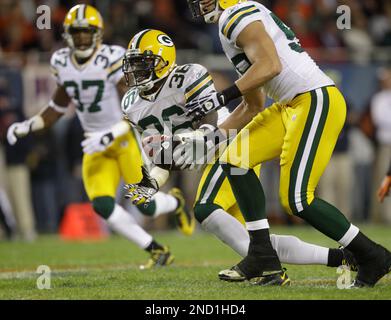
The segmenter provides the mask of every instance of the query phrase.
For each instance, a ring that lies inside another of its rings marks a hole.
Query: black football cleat
[[[248,280],[253,278],[258,277],[264,276],[267,272],[276,273],[282,271],[282,269],[280,261],[275,250],[267,248],[266,249],[257,247],[250,244],[249,248],[248,255],[241,260],[237,265],[239,269],[246,278]]]
[[[288,286],[292,283],[286,272],[285,268],[280,271],[269,273],[271,272],[265,272],[262,276],[249,279],[249,281],[252,285],[263,286]],[[224,281],[233,282],[242,282],[247,280],[246,277],[237,265],[229,269],[223,270],[219,272],[219,279]]]
[[[254,278],[249,280],[251,284],[255,285],[264,286],[288,286],[292,283],[286,272],[286,268],[283,268],[283,270],[277,273],[269,274],[265,275],[261,277]]]
[[[345,248],[341,246],[340,248],[339,246],[339,250],[341,250],[343,254],[342,265],[344,265],[348,267],[351,271],[357,272],[358,270],[358,264],[352,252]]]
[[[223,270],[219,272],[218,276],[220,280],[231,282],[242,282],[246,280],[246,278],[237,265],[236,265],[232,267],[233,268]]]
[[[223,270],[219,272],[219,279],[221,280],[233,282],[239,282],[249,280],[251,284],[262,286],[284,286],[290,283],[290,279],[286,274],[285,269],[282,269],[280,262],[274,250],[268,255],[250,254],[241,260],[238,264],[227,270]]]
[[[142,270],[151,269],[153,268],[167,266],[173,263],[174,259],[174,257],[169,250],[168,246],[163,246],[163,249],[155,249],[150,252],[151,257],[149,259],[146,264],[140,266],[139,268]]]
[[[252,285],[265,286],[286,286],[292,284],[286,272],[284,267],[283,270],[274,272],[264,272],[262,276],[256,277],[249,279],[249,281]],[[219,279],[224,281],[233,282],[241,282],[246,281],[246,277],[237,265],[236,265],[229,269],[223,270],[219,272]]]
[[[358,272],[355,280],[352,286],[357,288],[366,287],[373,287],[380,279],[391,271],[391,252],[386,249],[380,245],[376,245],[376,248],[372,257],[363,262],[358,264]]]

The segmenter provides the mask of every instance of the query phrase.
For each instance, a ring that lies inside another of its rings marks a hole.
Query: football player
[[[168,35],[158,30],[147,29],[138,33],[131,39],[123,63],[123,70],[126,78],[131,87],[122,100],[122,108],[126,118],[138,130],[141,135],[155,133],[158,137],[157,142],[161,141],[161,135],[174,136],[185,136],[195,129],[201,134],[210,127],[212,122],[205,123],[201,125],[191,116],[186,116],[186,103],[215,91],[213,81],[206,68],[198,64],[176,65],[176,50],[173,42]],[[219,163],[213,163],[206,165],[199,185],[194,210],[195,216],[204,229],[212,233],[243,257],[247,255],[250,240],[248,234],[243,225],[243,218],[237,205],[228,181]],[[350,259],[349,253],[343,250],[325,248],[306,243],[293,236],[285,236],[271,235],[271,241],[274,248],[283,262],[298,264],[322,264],[332,266],[338,266],[342,264],[344,258]],[[136,204],[143,201],[161,187],[168,178],[169,172],[156,165],[149,173],[145,171],[143,179],[140,183],[129,185],[129,196]],[[229,115],[226,109],[219,109],[217,123],[222,126],[229,121]],[[242,281],[246,279],[236,273],[228,275],[223,273],[220,278],[232,281]],[[285,274],[277,281],[280,285],[289,283],[289,278]]]
[[[378,189],[378,198],[380,202],[383,202],[385,197],[388,196],[390,188],[391,188],[391,162],[388,171],[383,179],[382,183],[381,184]]]
[[[57,83],[57,87],[48,106],[29,120],[11,125],[8,130],[7,136],[10,144],[15,144],[18,139],[32,132],[51,126],[65,113],[71,101],[77,108],[76,112],[85,132],[85,139],[82,143],[83,151],[82,175],[86,191],[95,211],[106,220],[109,226],[117,232],[151,254],[151,258],[141,268],[148,268],[158,265],[169,265],[174,259],[167,246],[160,244],[149,234],[139,226],[134,218],[121,206],[115,202],[115,196],[121,177],[127,183],[137,182],[143,177],[140,169],[143,161],[137,140],[127,122],[123,120],[120,105],[120,99],[127,90],[121,69],[125,49],[120,46],[102,44],[103,21],[99,12],[92,5],[75,5],[67,14],[64,21],[64,38],[68,47],[55,51],[50,60],[51,69]],[[147,207],[139,206],[140,212],[153,217],[170,212],[175,212],[181,231],[189,236],[194,231],[194,219],[184,210],[184,200],[179,189],[173,189],[170,194],[158,193]]]
[[[391,253],[385,248],[369,239],[354,225],[350,223],[338,209],[314,195],[315,188],[330,158],[338,136],[346,118],[346,107],[344,98],[331,79],[324,74],[300,45],[293,31],[280,20],[275,14],[259,3],[252,1],[228,0],[187,0],[194,17],[203,17],[206,23],[218,23],[220,40],[225,53],[241,77],[232,86],[221,92],[213,92],[195,104],[188,105],[190,113],[200,117],[227,104],[230,100],[243,96],[260,95],[261,86],[266,91],[267,95],[275,100],[275,104],[260,113],[241,131],[233,142],[250,145],[248,161],[242,161],[244,154],[236,156],[230,150],[232,144],[226,149],[220,160],[230,182],[236,198],[244,215],[252,215],[259,211],[264,216],[264,198],[252,196],[262,192],[262,187],[252,169],[264,161],[280,157],[280,196],[283,206],[288,213],[299,216],[327,236],[336,241],[353,253],[358,263],[358,272],[354,285],[358,287],[366,286],[370,287],[391,270]],[[247,275],[250,270],[255,270],[257,264],[248,260],[235,268],[238,273]],[[256,222],[259,234],[267,234],[267,224],[261,221]],[[245,170],[243,175],[231,175],[232,169]],[[242,113],[247,113],[244,107],[241,113],[236,113],[238,123]],[[257,235],[260,248],[264,247],[261,236]]]

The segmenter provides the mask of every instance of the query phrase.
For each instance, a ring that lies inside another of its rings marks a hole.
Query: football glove
[[[144,204],[146,205],[150,202],[153,195],[159,191],[159,187],[157,181],[151,177],[147,169],[143,166],[141,167],[143,178],[139,183],[133,184],[127,184],[124,188],[128,191],[124,198],[130,199],[134,205]]]
[[[173,153],[173,160],[177,168],[178,166],[180,170],[188,169],[192,170],[196,169],[197,170],[205,164],[205,159],[207,151],[207,147],[206,140],[204,134],[201,130],[196,130],[191,132],[175,135],[181,139],[181,144],[176,147]]]
[[[176,135],[181,139],[182,143],[174,149],[173,158],[176,166],[179,166],[181,170],[186,169],[186,168],[191,170],[195,169],[198,170],[208,163],[211,163],[221,142],[226,141],[225,135],[218,129],[211,125],[203,125],[197,130],[187,133],[180,134]]]
[[[81,145],[83,148],[83,152],[89,154],[91,154],[104,151],[110,146],[114,139],[114,137],[111,131],[110,129],[110,131],[106,131],[87,133],[86,134],[85,133],[86,139],[82,141]]]
[[[121,120],[110,128],[110,130],[101,131],[97,132],[85,133],[86,139],[82,141],[81,145],[84,153],[91,154],[104,151],[110,146],[115,139],[126,134],[130,129],[128,122],[124,120]]]
[[[186,116],[191,117],[195,120],[200,120],[212,111],[217,110],[226,105],[224,94],[214,91],[210,93],[197,99],[195,99],[185,105],[186,109],[187,109]]]
[[[7,133],[7,138],[9,145],[13,145],[17,142],[18,138],[20,138],[24,137],[34,131],[44,128],[44,122],[41,116],[37,115],[29,119],[22,122],[18,122],[14,123],[8,128]]]

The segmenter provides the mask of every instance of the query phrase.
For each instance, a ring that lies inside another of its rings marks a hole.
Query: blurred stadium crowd
[[[121,0],[115,1],[103,0],[99,1],[31,0],[16,1],[8,0],[0,0],[0,38],[1,50],[5,52],[27,52],[33,50],[41,52],[49,52],[63,45],[61,36],[63,19],[68,9],[73,5],[81,2],[95,5],[102,14],[105,22],[105,42],[126,46],[131,36],[144,27],[163,29],[172,36],[178,48],[187,49],[196,49],[206,52],[222,53],[215,38],[217,35],[216,28],[192,20],[185,0]],[[341,61],[352,58],[348,53],[352,53],[354,58],[358,61],[364,62],[376,54],[375,50],[377,46],[391,46],[391,2],[386,0],[262,0],[261,2],[273,11],[294,30],[302,45],[310,50],[320,48],[325,49],[314,58]],[[50,30],[41,31],[34,25],[37,18],[36,9],[40,4],[47,4],[51,9],[52,26]],[[339,5],[349,6],[351,13],[351,29],[347,33],[337,29],[336,22],[339,15],[336,10]]]
[[[48,102],[54,85],[50,78],[48,61],[52,52],[64,45],[61,35],[64,15],[76,3],[88,3],[93,5],[101,12],[105,22],[104,43],[126,46],[133,35],[144,28],[154,28],[163,30],[173,38],[179,51],[178,62],[199,62],[207,55],[213,58],[204,64],[212,71],[218,87],[224,87],[227,77],[235,77],[231,67],[216,68],[215,60],[222,54],[216,28],[192,20],[185,0],[72,1],[58,0],[0,0],[0,207],[2,211],[3,226],[16,226],[23,239],[34,240],[36,233],[56,233],[64,209],[71,203],[88,201],[83,188],[80,169],[82,153],[80,143],[83,137],[81,127],[71,108],[66,117],[52,129],[31,136],[11,148],[6,141],[6,132],[9,125],[32,115]],[[388,167],[391,151],[391,0],[261,0],[263,4],[272,10],[293,29],[301,44],[320,65],[332,76],[347,98],[349,115],[332,160],[320,184],[318,192],[357,222],[391,223],[391,199],[380,205],[375,198],[376,189]],[[261,176],[267,198],[267,209],[272,223],[301,223],[283,214],[278,199],[278,163],[271,162],[263,166]],[[174,175],[171,183],[179,185],[186,191],[190,206],[195,193],[193,180],[196,173],[186,172]],[[43,3],[51,8],[51,29],[39,30],[36,26],[37,17],[36,8]],[[339,5],[349,6],[351,13],[351,29],[339,30],[336,24],[339,15],[336,11]],[[167,222],[158,222],[148,227],[167,227]],[[5,235],[11,235],[13,231],[6,228]]]

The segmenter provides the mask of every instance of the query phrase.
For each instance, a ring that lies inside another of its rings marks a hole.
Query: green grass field
[[[229,283],[218,280],[217,274],[220,270],[231,266],[241,259],[236,254],[212,236],[198,230],[193,237],[185,237],[176,232],[154,233],[156,239],[170,246],[176,258],[173,266],[152,270],[139,271],[138,266],[147,260],[147,254],[120,237],[113,236],[109,240],[97,243],[64,242],[54,236],[42,236],[34,243],[12,242],[0,242],[0,299],[144,299],[148,300],[171,299],[183,300],[194,299],[228,300],[233,299],[266,299],[270,300],[283,299],[366,299],[370,300],[383,299],[391,300],[391,274],[380,281],[375,288],[343,290],[337,289],[336,282],[338,275],[336,269],[320,266],[302,266],[286,265],[293,285],[289,287],[261,287],[253,286],[248,283]],[[271,231],[278,234],[292,234],[298,236],[303,240],[326,246],[335,246],[335,244],[310,227],[274,227]],[[391,249],[391,227],[367,226],[361,229],[375,240]],[[38,276],[36,270],[39,265],[48,265],[51,269],[51,290],[38,290],[36,284]]]

